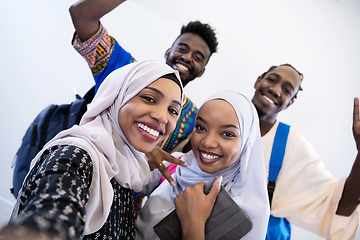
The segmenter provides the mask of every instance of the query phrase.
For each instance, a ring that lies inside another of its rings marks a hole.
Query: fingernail
[[[173,180],[171,183],[171,186],[176,186],[176,184]]]

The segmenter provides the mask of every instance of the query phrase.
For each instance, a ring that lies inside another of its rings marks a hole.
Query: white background
[[[112,36],[138,60],[151,59],[164,60],[163,56],[166,50],[178,35],[181,26],[191,20],[199,20],[210,23],[216,30],[219,42],[219,52],[213,55],[203,76],[186,86],[185,93],[198,105],[211,94],[221,90],[237,90],[251,98],[254,92],[253,85],[257,77],[273,65],[291,63],[304,74],[303,90],[291,107],[279,115],[278,119],[291,125],[313,143],[326,166],[336,178],[347,176],[357,153],[351,131],[352,120],[353,98],[360,95],[359,73],[360,69],[360,2],[356,0],[237,0],[183,0],[179,1],[163,0],[129,0],[101,20]],[[50,103],[68,103],[74,99],[73,88],[76,87],[79,94],[83,95],[93,84],[92,76],[85,62],[75,51],[70,44],[74,31],[68,9],[74,1],[67,0],[55,1],[35,0],[31,1],[19,0],[17,1],[3,1],[0,8],[1,30],[0,44],[1,48],[0,129],[1,174],[0,195],[0,227],[6,223],[10,214],[14,200],[9,191],[12,184],[12,170],[10,166],[13,157],[21,143],[21,138],[31,122],[40,111]],[[321,238],[293,226],[293,239],[319,239]]]

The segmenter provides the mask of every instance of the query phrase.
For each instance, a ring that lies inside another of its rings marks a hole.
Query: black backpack
[[[13,180],[13,187],[10,192],[17,198],[19,190],[22,186],[23,181],[29,170],[31,161],[47,142],[53,138],[58,133],[63,130],[67,129],[80,122],[81,118],[87,109],[87,104],[91,102],[95,94],[95,87],[92,87],[85,95],[83,98],[76,93],[76,100],[69,104],[56,105],[52,104],[41,111],[30,125],[22,139],[22,143],[15,156],[12,165],[14,167]]]

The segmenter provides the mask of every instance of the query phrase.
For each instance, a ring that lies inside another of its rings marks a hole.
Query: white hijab
[[[189,167],[177,167],[173,177],[177,185],[171,188],[166,180],[153,192],[138,216],[138,227],[139,236],[151,235],[150,225],[154,226],[158,222],[165,216],[174,209],[173,199],[188,186],[192,186],[200,182],[208,182],[217,177],[223,176],[222,185],[234,200],[249,216],[253,224],[253,229],[241,239],[265,239],[266,232],[270,211],[267,192],[265,168],[258,117],[257,113],[253,105],[246,97],[239,93],[230,91],[216,93],[208,99],[204,104],[209,101],[215,99],[222,99],[231,104],[237,115],[241,132],[242,145],[240,154],[238,158],[232,165],[225,169],[211,174],[201,171],[197,163],[197,161],[192,151],[184,155],[181,159],[189,163]],[[162,217],[153,217],[152,214],[157,214]],[[151,223],[143,224],[150,219]],[[154,201],[151,200],[154,195]],[[140,213],[144,210],[144,214]]]
[[[100,86],[92,102],[89,106],[80,123],[80,126],[74,126],[70,129],[61,132],[45,145],[43,149],[46,149],[54,145],[64,144],[73,145],[80,147],[87,151],[92,160],[93,166],[93,174],[90,189],[90,197],[86,207],[86,219],[84,231],[84,235],[90,234],[101,228],[107,219],[113,200],[113,190],[110,181],[113,177],[121,186],[139,191],[148,183],[150,171],[145,154],[133,148],[125,137],[118,123],[118,113],[121,107],[128,101],[136,95],[145,87],[159,78],[169,73],[173,73],[178,77],[181,86],[181,81],[178,72],[164,63],[151,60],[138,62],[127,65],[110,73]],[[41,154],[41,151],[31,163],[31,167],[33,166]]]

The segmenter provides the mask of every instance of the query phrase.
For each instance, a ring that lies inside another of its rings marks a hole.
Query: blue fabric
[[[270,216],[266,237],[266,240],[290,240],[291,234],[291,224],[284,218],[278,218],[271,215]]]
[[[133,57],[130,53],[125,50],[119,45],[117,41],[115,41],[113,50],[111,54],[110,58],[105,68],[103,69],[97,74],[93,76],[95,81],[95,92],[97,92],[97,90],[106,77],[113,71],[126,65],[137,61]]]
[[[277,178],[280,170],[282,166],[287,140],[290,128],[290,126],[280,122],[277,129],[275,136],[269,164],[269,175],[268,180],[276,183]],[[284,218],[278,218],[270,215],[267,232],[266,240],[286,240],[290,239],[291,235],[291,226],[289,221]]]
[[[278,126],[277,131],[275,136],[271,154],[269,166],[269,173],[268,180],[274,182],[276,182],[277,177],[282,166],[283,159],[284,157],[287,140],[290,127],[290,126],[280,122]]]

